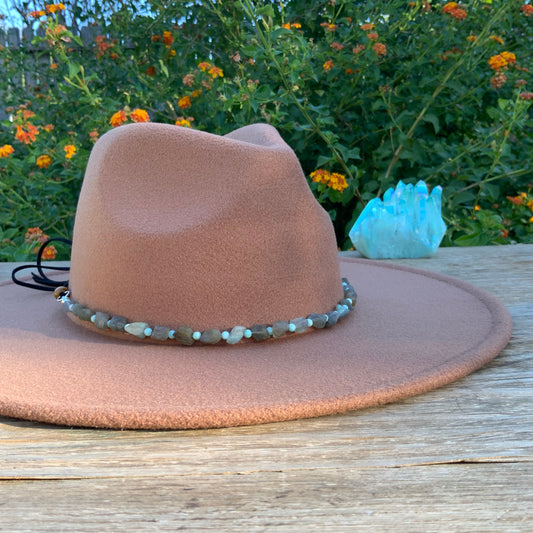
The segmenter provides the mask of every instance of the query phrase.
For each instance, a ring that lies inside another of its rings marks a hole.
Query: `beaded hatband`
[[[145,322],[131,322],[123,316],[111,316],[106,313],[89,309],[71,299],[69,288],[62,286],[56,288],[54,292],[57,301],[63,304],[63,308],[81,320],[90,322],[98,329],[125,333],[141,339],[149,338],[159,341],[175,341],[179,344],[190,345],[197,341],[205,345],[213,345],[223,340],[230,345],[236,344],[244,338],[262,341],[271,338],[278,338],[291,333],[297,334],[305,332],[309,328],[319,329],[331,327],[351,312],[356,304],[357,294],[346,278],[342,278],[343,289],[344,293],[343,297],[332,311],[323,314],[315,313],[287,321],[281,320],[275,322],[271,325],[263,324],[257,324],[250,327],[236,326],[228,331],[221,331],[217,329],[209,329],[202,331],[196,331],[187,326],[180,326],[174,329],[168,327],[151,325]]]

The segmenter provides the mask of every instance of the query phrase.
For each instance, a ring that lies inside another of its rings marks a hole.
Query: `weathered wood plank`
[[[381,469],[330,468],[264,472],[256,470],[238,475],[210,475],[191,477],[176,477],[24,482],[10,483],[2,488],[2,529],[9,531],[99,531],[241,531],[254,532],[275,531],[292,532],[403,531],[416,532],[441,531],[526,532],[532,521],[532,508],[516,497],[518,488],[531,502],[533,482],[533,465],[481,465],[464,464],[448,467]]]

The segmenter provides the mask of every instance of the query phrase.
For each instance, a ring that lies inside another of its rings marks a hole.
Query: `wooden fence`
[[[0,46],[22,52],[21,67],[15,75],[12,74],[9,80],[9,91],[27,91],[40,83],[39,73],[50,64],[50,55],[42,53],[45,48],[45,43],[32,44],[35,36],[44,37],[45,33],[43,28],[39,27],[35,33],[31,27],[23,28],[10,28],[6,30],[0,30]],[[79,35],[84,47],[88,49],[92,48],[96,36],[104,32],[96,26],[83,26],[77,31],[72,28],[68,29],[75,35]],[[5,109],[5,104],[2,100],[0,92],[0,121],[8,118]],[[5,76],[0,65],[0,76]],[[79,48],[77,44],[73,43],[73,48]]]

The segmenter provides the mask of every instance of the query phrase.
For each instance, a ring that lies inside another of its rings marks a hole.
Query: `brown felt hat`
[[[438,387],[468,374],[495,357],[509,341],[512,320],[503,305],[487,293],[461,281],[433,273],[370,261],[338,257],[332,222],[311,193],[296,156],[274,128],[260,124],[245,127],[223,136],[168,125],[147,123],[122,126],[107,133],[96,143],[90,158],[80,196],[74,229],[69,292],[60,291],[60,304],[51,295],[5,283],[0,286],[0,415],[74,426],[159,429],[224,427],[312,417],[386,403]],[[357,298],[343,276],[356,288]]]

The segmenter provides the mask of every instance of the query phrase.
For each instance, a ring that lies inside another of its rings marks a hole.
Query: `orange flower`
[[[185,109],[191,106],[191,98],[188,96],[184,96],[180,98],[178,102],[178,106],[183,109]]]
[[[507,81],[507,76],[502,72],[498,72],[490,79],[490,83],[491,85],[494,89],[500,89]]]
[[[140,122],[149,122],[150,120],[148,113],[145,110],[137,108],[130,112],[130,119],[137,123]]]
[[[40,168],[45,168],[49,167],[52,163],[52,161],[51,157],[47,154],[38,157],[36,161],[36,165]]]
[[[126,114],[124,110],[119,110],[111,117],[110,122],[111,126],[114,128],[122,125],[126,122],[127,118]]]
[[[25,235],[25,242],[28,244],[32,244],[37,242],[42,244],[49,239],[48,235],[44,234],[44,232],[38,227],[28,228],[28,229]]]
[[[284,23],[286,24],[282,24],[282,27],[285,29],[290,30],[290,23]]]
[[[503,44],[503,39],[500,37],[496,35],[491,35],[489,38],[490,40],[499,44]]]
[[[178,126],[184,127],[191,128],[191,123],[188,119],[181,117],[175,121],[175,125]]]
[[[34,18],[39,18],[46,15],[46,12],[43,10],[39,10],[37,11],[33,11],[28,14],[29,17]]]
[[[515,64],[516,62],[516,57],[514,53],[510,53],[510,52],[505,51],[500,54],[508,64]]]
[[[69,144],[64,147],[64,150],[66,155],[64,156],[68,159],[71,159],[76,152],[77,148],[73,145]]]
[[[362,51],[365,50],[366,46],[362,44],[357,44],[352,50],[352,51],[354,54],[358,54]]]
[[[338,51],[342,50],[344,47],[345,46],[341,44],[336,42],[332,42],[334,43],[331,43],[330,47]]]
[[[60,4],[56,4],[46,5],[46,11],[53,14],[57,12],[58,11],[63,10],[66,8],[65,7],[62,3]]]
[[[502,68],[507,67],[508,63],[505,59],[501,54],[499,54],[489,58],[488,63],[492,70],[499,70]]]
[[[518,206],[523,205],[524,201],[523,197],[519,196],[511,197],[512,196],[507,196],[507,199],[513,204]]]
[[[14,153],[14,149],[11,145],[7,144],[6,144],[0,147],[0,158],[6,158],[13,153]]]
[[[332,67],[333,69],[334,64],[332,60],[330,59],[323,64],[323,67],[326,72],[327,71],[331,70]]]
[[[291,27],[297,29],[301,29],[301,27],[302,27],[300,23],[293,23],[292,22]]]
[[[526,205],[531,211],[533,211],[533,199],[532,199],[530,200],[526,203]]]
[[[386,47],[384,44],[380,43],[375,43],[373,47],[374,52],[377,54],[378,58],[380,58],[386,55],[387,53]]]
[[[475,211],[479,211],[481,209],[479,205],[475,205],[474,208]]]
[[[464,9],[458,8],[451,11],[450,14],[452,17],[458,20],[463,20],[466,18],[467,14],[467,13]]]
[[[330,178],[330,182],[329,180],[328,187],[329,187],[340,192],[341,192],[347,188],[348,186],[344,175],[337,173],[331,173]]]
[[[211,64],[207,62],[201,62],[198,64],[198,68],[203,71],[205,72],[207,70],[211,68]]]
[[[533,5],[531,4],[525,4],[520,7],[520,11],[524,16],[529,17],[533,15]]]
[[[466,40],[469,42],[473,42],[477,40],[477,36],[473,35],[471,35],[466,38]]]
[[[344,175],[337,173],[330,173],[329,171],[322,169],[318,169],[310,174],[311,179],[315,183],[322,183],[333,189],[341,192],[348,187],[348,185],[344,176]]]
[[[361,29],[366,32],[367,31],[369,31],[375,28],[375,25],[371,23],[366,23],[361,26]]]
[[[166,48],[170,48],[170,47],[174,41],[174,38],[171,32],[169,31],[164,31],[163,33],[163,37],[162,37],[164,44],[168,47]]]
[[[380,37],[379,36],[378,34],[374,32],[371,32],[367,34],[368,39],[369,39],[373,41],[378,41],[376,40]]]
[[[45,248],[41,256],[42,260],[51,260],[55,259],[57,255],[57,251],[55,247],[51,245]],[[36,249],[36,252],[38,252],[38,249]]]
[[[89,134],[90,139],[92,142],[96,142],[98,139],[99,135],[97,131],[98,130],[92,130]]]
[[[152,76],[152,77],[155,76],[156,70],[154,66],[151,66],[147,68],[146,71],[145,71],[147,75]]]
[[[16,125],[16,130],[15,139],[25,144],[30,144],[35,141],[37,136],[39,132],[38,128],[31,124],[27,124],[24,126]]]
[[[193,91],[192,90],[191,96],[195,98],[199,97],[202,93],[202,89],[198,89]]]
[[[208,71],[209,75],[210,73],[213,79],[214,79],[218,77],[223,77],[223,70],[215,66],[212,66]]]
[[[533,100],[533,92],[523,92],[520,94],[520,98],[523,100],[528,101]]]
[[[449,2],[443,6],[442,11],[444,13],[449,13],[458,7],[458,3],[456,2]]]
[[[324,27],[327,31],[334,32],[338,27],[338,25],[330,23],[324,22],[322,24],[321,22],[321,27]]]
[[[151,40],[153,42],[159,42],[157,41],[161,40],[161,36],[159,35],[152,35]]]
[[[25,120],[34,116],[36,114],[30,110],[26,109],[25,108],[22,112],[23,118]]]
[[[48,124],[44,126],[43,125],[43,129],[47,132],[53,131],[55,127],[54,126],[53,124]]]

